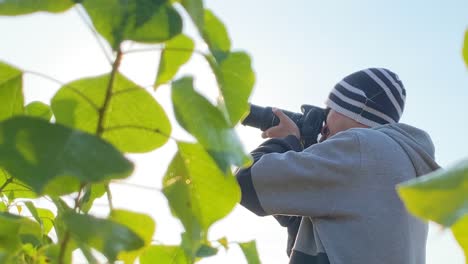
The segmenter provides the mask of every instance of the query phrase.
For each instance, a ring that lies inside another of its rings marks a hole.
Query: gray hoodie
[[[251,168],[239,171],[237,175],[242,191],[242,204],[259,215],[285,215],[302,217],[294,244],[290,263],[375,264],[425,264],[425,251],[428,228],[426,223],[410,215],[397,195],[395,187],[398,183],[423,175],[439,168],[434,159],[434,147],[428,133],[408,125],[398,123],[370,128],[355,128],[341,132],[321,143],[315,144],[304,150],[298,149],[299,141],[293,136],[268,142],[252,153],[255,163]],[[270,147],[276,151],[260,151]]]

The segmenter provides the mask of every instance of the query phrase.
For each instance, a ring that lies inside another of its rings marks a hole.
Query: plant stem
[[[12,182],[13,182],[13,178],[11,177],[9,178],[4,182],[2,186],[0,186],[0,193],[4,191],[3,190],[6,186]]]
[[[112,69],[107,87],[103,106],[99,109],[99,116],[97,129],[96,134],[99,136],[101,136],[104,130],[103,123],[104,123],[104,119],[108,105],[109,105],[112,94],[113,86],[116,74],[118,73],[118,69],[120,65],[123,55],[123,54],[120,48],[119,48],[117,52],[117,56],[112,66]]]
[[[108,184],[106,184],[106,192],[109,205],[111,211],[112,211],[114,207],[113,208],[112,195],[110,188],[110,185]]]
[[[70,232],[67,230],[65,234],[64,238],[61,243],[60,246],[60,250],[58,258],[58,264],[64,264],[64,260],[66,248],[68,243],[70,239]]]
[[[37,72],[35,71],[23,70],[24,75],[25,74],[29,74],[38,76],[48,80],[54,82],[63,86],[65,83],[50,76],[43,73]]]

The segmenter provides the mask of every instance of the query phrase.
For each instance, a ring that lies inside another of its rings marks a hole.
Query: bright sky
[[[276,0],[206,0],[206,6],[211,9],[223,20],[229,31],[234,48],[248,51],[252,57],[257,80],[251,100],[254,104],[274,106],[292,111],[299,111],[300,105],[305,103],[322,106],[330,89],[345,75],[366,67],[386,67],[398,73],[408,92],[405,112],[401,121],[424,129],[431,135],[435,144],[437,161],[444,167],[468,157],[466,112],[468,114],[468,71],[462,60],[461,51],[464,33],[468,26],[468,2],[460,0],[436,1],[337,1],[296,0],[288,2]],[[23,69],[44,73],[65,82],[82,77],[106,73],[110,68],[92,35],[74,9],[59,15],[38,14],[13,18],[0,17],[0,29],[2,33],[0,44],[0,60],[11,63]],[[265,263],[282,264],[288,261],[285,253],[286,233],[271,217],[260,218],[238,206],[229,217],[213,226],[209,237],[214,240],[226,235],[231,241],[246,241],[256,238],[261,260]],[[138,188],[122,184],[113,184],[114,206],[151,214],[157,222],[156,239],[166,243],[178,243],[181,227],[177,220],[171,217],[164,197],[158,190]],[[175,143],[169,142],[165,147],[146,155],[129,155],[138,168],[128,182],[160,189],[163,174],[174,152]],[[448,231],[432,224],[427,247],[427,264],[443,263],[462,264],[464,257]],[[145,87],[153,82],[159,57],[157,51],[125,56],[121,72]],[[60,85],[31,75],[25,75],[25,92],[27,102],[38,100],[48,103]],[[195,74],[197,89],[214,99],[216,89],[207,65],[196,56],[181,72]],[[203,260],[201,264],[228,263],[245,263],[241,252],[234,244],[227,253],[221,250],[217,257]],[[262,143],[258,130],[239,126],[238,131],[247,151]],[[169,87],[163,86],[154,95],[172,117],[172,109],[169,99]],[[93,211],[100,216],[107,213],[102,199]],[[182,130],[174,129],[175,138],[189,138]],[[193,27],[189,24],[187,32],[193,36]]]

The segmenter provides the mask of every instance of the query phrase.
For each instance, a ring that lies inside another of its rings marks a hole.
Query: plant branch
[[[110,188],[110,185],[108,184],[106,184],[105,189],[106,187],[106,192],[109,205],[110,210],[112,211],[114,207],[113,208],[112,195]]]
[[[43,78],[56,83],[62,85],[62,86],[66,84],[65,83],[50,76],[39,72],[27,70],[23,70],[23,73],[28,74],[35,75]]]
[[[4,188],[12,182],[13,182],[13,178],[11,177],[9,178],[4,182],[2,186],[0,186],[0,193],[3,192]]]
[[[113,63],[113,59],[112,61],[111,55],[108,54],[108,51],[102,42],[98,33],[89,21],[81,9],[76,5],[76,9],[75,9],[80,17],[86,25],[87,27],[91,32],[92,33],[101,49],[109,64],[112,65]]]
[[[65,234],[63,239],[60,244],[60,250],[58,258],[58,263],[60,264],[64,264],[64,260],[66,248],[70,239],[70,232],[67,230]]]
[[[105,114],[111,99],[112,95],[113,86],[116,74],[118,73],[118,69],[120,65],[123,55],[123,54],[120,48],[119,48],[117,52],[117,56],[112,66],[112,69],[107,87],[103,106],[99,109],[99,116],[97,129],[96,134],[100,137],[104,131],[104,126],[103,126]]]

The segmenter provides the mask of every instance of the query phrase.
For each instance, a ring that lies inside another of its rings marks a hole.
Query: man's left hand
[[[293,135],[300,139],[300,132],[298,126],[294,123],[295,122],[291,119],[285,114],[280,110],[276,108],[273,108],[273,113],[279,118],[280,122],[277,126],[272,127],[266,130],[262,133],[262,138],[281,138],[285,137],[289,135]]]

